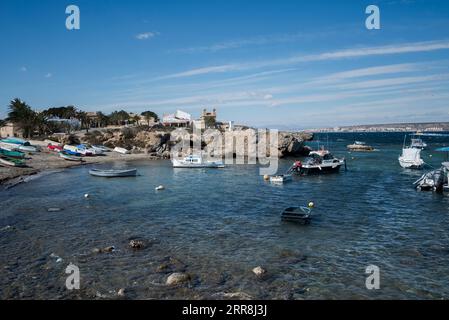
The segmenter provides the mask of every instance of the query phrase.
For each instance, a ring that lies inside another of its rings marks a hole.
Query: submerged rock
[[[126,289],[122,288],[118,290],[117,295],[117,296],[122,297],[126,296],[125,295],[125,290]]]
[[[95,248],[91,251],[94,253],[110,253],[114,251],[115,249],[115,247],[113,246],[107,246],[109,247],[101,248]]]
[[[252,269],[252,272],[258,277],[260,277],[266,274],[268,272],[265,269],[259,266]]]
[[[179,273],[173,273],[167,278],[166,283],[167,285],[172,286],[173,286],[185,283],[190,281],[191,280],[191,276],[189,274],[183,273],[177,272]]]
[[[238,300],[252,300],[253,298],[252,296],[244,292],[238,291],[240,292],[223,293],[217,294],[220,296],[227,299]]]
[[[131,240],[129,243],[130,248],[135,249],[143,249],[145,246],[144,242],[140,240]]]

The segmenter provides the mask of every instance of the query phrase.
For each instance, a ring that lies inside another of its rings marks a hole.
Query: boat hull
[[[89,171],[90,175],[98,177],[105,177],[109,178],[118,177],[133,177],[137,175],[137,169],[121,170],[103,170],[93,169]]]
[[[185,162],[174,159],[173,158],[172,163],[174,168],[223,168],[225,167],[223,163],[221,162],[207,162],[195,163]]]

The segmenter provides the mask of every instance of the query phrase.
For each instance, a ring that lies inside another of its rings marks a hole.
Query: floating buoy
[[[165,188],[165,187],[161,185],[155,188],[156,191],[164,190]]]
[[[84,196],[85,198],[89,198],[90,196],[90,195],[86,193]]]
[[[308,207],[310,208],[314,208],[314,202],[309,202]]]
[[[269,175],[264,175],[263,179],[266,181],[268,181],[270,179]]]

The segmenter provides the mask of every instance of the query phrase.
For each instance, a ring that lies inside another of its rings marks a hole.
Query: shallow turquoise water
[[[79,298],[112,297],[119,288],[126,288],[128,298],[150,299],[219,298],[221,293],[242,291],[259,299],[363,299],[367,298],[434,299],[449,297],[449,196],[414,191],[412,184],[423,172],[402,170],[396,161],[401,148],[401,138],[373,145],[380,150],[372,153],[348,153],[345,148],[353,136],[330,136],[330,146],[335,154],[348,158],[348,171],[324,176],[301,177],[283,186],[274,186],[267,183],[258,175],[258,167],[251,165],[233,165],[221,170],[205,170],[173,169],[169,161],[151,161],[113,164],[138,168],[140,177],[113,180],[88,176],[89,167],[80,167],[49,175],[0,193],[2,208],[0,215],[0,298]],[[286,206],[307,204],[310,200],[315,202],[317,215],[309,226],[280,222],[280,210]],[[65,289],[65,268],[70,261],[79,266],[81,274],[81,291],[71,292]],[[170,288],[162,285],[171,271],[186,271],[193,275],[193,280],[189,286]],[[370,291],[365,288],[365,268],[373,263],[381,269],[381,290]],[[134,238],[142,238],[151,244],[141,251],[128,250],[127,243]],[[436,167],[443,159],[443,155],[429,151],[423,153],[424,160]],[[266,278],[256,279],[250,270],[260,264],[269,271]],[[115,245],[116,251],[110,254],[93,254],[91,249]],[[167,269],[161,268],[171,257],[180,261]],[[294,159],[281,161],[281,171],[285,170]],[[162,184],[167,188],[161,193],[153,189]],[[48,208],[62,208],[57,212],[48,212]],[[52,253],[63,258],[58,264]],[[444,144],[436,141],[432,149]],[[88,200],[83,197],[85,193],[92,195]]]

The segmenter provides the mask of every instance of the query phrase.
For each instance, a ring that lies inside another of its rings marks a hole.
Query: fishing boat
[[[424,165],[425,164],[421,157],[421,153],[422,149],[420,148],[416,148],[411,146],[407,147],[406,144],[407,139],[407,135],[405,135],[404,140],[403,146],[402,153],[399,157],[398,160],[402,168],[411,169],[421,169]]]
[[[203,156],[195,155],[190,155],[181,160],[173,159],[172,158],[172,163],[174,168],[223,168],[225,167],[223,162],[221,161],[206,161],[201,157]]]
[[[21,167],[25,166],[25,164],[24,160],[7,157],[0,157],[0,165],[12,167]]]
[[[350,151],[363,152],[367,152],[374,151],[374,148],[371,146],[365,144],[367,143],[359,141],[355,141],[354,144],[348,145],[347,147]]]
[[[100,177],[110,177],[108,178],[115,177],[129,177],[136,176],[137,174],[137,169],[129,169],[115,170],[113,169],[109,170],[93,169],[89,171],[89,175]]]
[[[84,161],[81,156],[72,155],[68,153],[63,151],[64,152],[59,152],[59,156],[63,159],[69,161],[80,162]]]
[[[112,150],[115,152],[122,154],[130,154],[130,151],[124,148],[118,147],[116,147]]]
[[[419,169],[423,168],[424,164],[425,164],[420,155],[421,153],[421,149],[408,147],[409,148],[403,148],[402,153],[402,154],[398,159],[400,164],[402,168],[411,169]]]
[[[311,214],[312,208],[308,207],[291,207],[284,209],[282,213],[281,214],[281,221],[297,222],[305,224],[310,224],[311,220]]]
[[[346,166],[346,160],[343,158],[336,158],[327,150],[323,148],[320,150],[310,152],[304,163],[300,161],[296,161],[289,170],[288,173],[290,172],[302,175],[320,174],[329,173],[334,173],[339,171],[342,166]]]
[[[417,148],[422,150],[426,149],[428,145],[422,139],[418,138],[412,138],[410,147],[413,148]]]
[[[25,154],[23,152],[17,151],[8,150],[0,148],[0,156],[8,157],[12,158],[23,159],[25,158]]]

